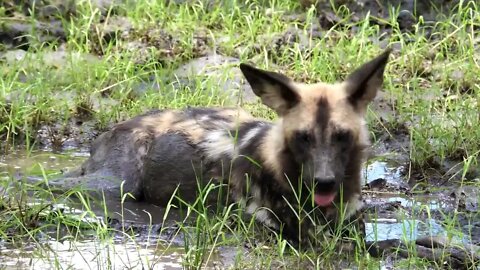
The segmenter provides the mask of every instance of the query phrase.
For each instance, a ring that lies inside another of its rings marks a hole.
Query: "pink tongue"
[[[331,204],[335,198],[335,194],[333,191],[332,193],[323,195],[317,194],[314,195],[314,199],[317,205],[322,207],[327,206]]]

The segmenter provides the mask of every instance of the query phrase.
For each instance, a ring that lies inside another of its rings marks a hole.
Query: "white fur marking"
[[[258,208],[258,204],[254,201],[250,203],[249,203],[248,207],[246,209],[246,213],[251,215],[251,214],[255,213],[255,212]]]
[[[363,206],[363,202],[359,194],[355,194],[347,203],[346,209],[345,218],[349,218],[359,211]]]
[[[261,130],[262,129],[262,125],[259,126],[251,129],[245,135],[245,136],[241,139],[240,148],[243,148],[247,146],[250,142]]]
[[[260,188],[256,185],[252,185],[251,190],[251,194],[254,199],[261,200],[261,192]]]
[[[235,156],[236,151],[234,146],[233,139],[227,132],[220,130],[216,130],[218,131],[213,131],[208,133],[205,138],[201,145],[203,146],[208,157],[213,160],[219,160],[222,156],[227,155],[232,158]]]
[[[256,211],[255,216],[258,221],[264,224],[269,227],[274,229],[278,229],[278,225],[276,222],[272,221],[271,217],[270,212],[265,209],[260,209]]]
[[[210,120],[210,116],[208,115],[202,115],[204,116],[200,117],[200,121],[205,122]]]

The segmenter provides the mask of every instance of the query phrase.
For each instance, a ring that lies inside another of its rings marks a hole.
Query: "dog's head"
[[[347,77],[343,82],[332,84],[321,83],[313,84],[298,84],[286,76],[278,73],[258,69],[246,64],[241,64],[240,68],[256,95],[260,97],[263,103],[277,112],[283,127],[283,134],[279,134],[294,161],[302,168],[303,180],[308,185],[314,188],[315,200],[316,204],[320,206],[330,205],[339,191],[340,186],[346,178],[349,164],[355,155],[354,151],[359,151],[369,145],[368,134],[365,123],[365,115],[368,104],[374,99],[378,90],[382,85],[384,71],[391,50],[387,50],[377,57],[361,66]]]

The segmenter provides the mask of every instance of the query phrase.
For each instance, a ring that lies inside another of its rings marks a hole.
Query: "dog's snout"
[[[319,177],[315,178],[316,186],[316,190],[319,192],[325,193],[329,193],[333,191],[335,187],[335,179],[333,178],[317,178]]]

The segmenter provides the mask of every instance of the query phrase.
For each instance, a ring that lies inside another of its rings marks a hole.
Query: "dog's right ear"
[[[284,75],[279,73],[262,70],[243,63],[240,64],[240,68],[246,79],[252,88],[253,92],[260,97],[263,103],[274,110],[280,115],[285,114],[288,110],[294,106],[300,101],[300,97],[296,91],[290,86],[291,82],[291,79]]]

